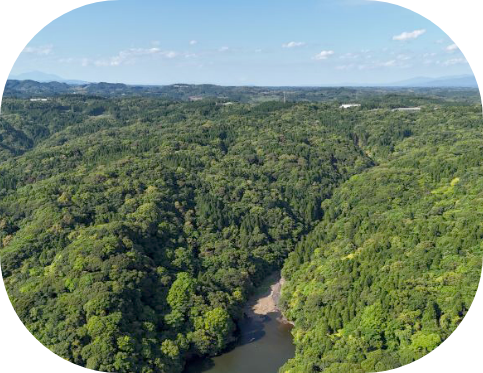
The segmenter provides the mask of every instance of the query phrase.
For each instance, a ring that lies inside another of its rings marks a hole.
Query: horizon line
[[[143,83],[133,83],[117,82],[99,81],[95,82],[91,81],[85,81],[77,79],[47,80],[43,81],[32,79],[18,79],[8,77],[6,81],[30,81],[42,84],[57,83],[73,86],[85,86],[95,84],[119,84],[134,87],[166,87],[179,85],[182,86],[214,86],[227,88],[232,87],[263,88],[407,88],[464,88],[479,89],[478,85],[474,86],[465,85],[459,86],[445,86],[421,85],[398,85],[398,83],[403,83],[404,81],[393,83],[349,83],[318,85],[268,85],[246,84],[235,85],[237,84],[198,83],[176,82],[178,83],[155,83],[151,84]],[[404,80],[408,81],[414,80],[419,78],[430,79],[434,81],[442,80],[452,78],[474,77],[474,75],[468,74],[469,75],[451,76],[435,78],[417,77]],[[79,83],[68,83],[77,81]]]

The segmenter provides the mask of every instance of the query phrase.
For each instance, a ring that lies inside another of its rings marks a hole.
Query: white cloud
[[[335,52],[331,50],[324,50],[322,51],[316,55],[314,57],[315,60],[327,60],[330,56],[335,54]]]
[[[230,50],[231,49],[227,46],[224,46],[220,48],[217,50],[220,52],[226,52]]]
[[[448,46],[445,49],[446,51],[451,53],[456,51],[459,50],[458,46],[456,44],[452,44]]]
[[[298,42],[293,41],[286,43],[281,46],[284,48],[296,48],[301,47],[306,45],[306,43],[304,42]]]
[[[26,47],[23,52],[26,53],[34,54],[39,55],[48,55],[52,53],[53,49],[53,45],[49,44],[51,45],[46,45],[34,47],[29,47],[31,46]]]
[[[425,29],[421,29],[419,30],[415,30],[411,32],[403,32],[402,34],[393,36],[393,40],[398,41],[405,41],[417,39],[417,38],[426,33],[426,31]]]
[[[407,61],[412,59],[412,57],[406,54],[399,54],[398,56],[397,54],[397,59],[401,61]]]
[[[357,66],[354,64],[348,64],[344,65],[339,65],[335,67],[338,70],[350,70],[355,68]]]
[[[160,54],[165,57],[171,59],[176,57],[180,54],[178,52],[172,51],[164,51],[166,52],[161,52]],[[190,56],[192,56],[191,54]]]
[[[396,62],[398,61],[395,60],[391,60],[387,61],[379,63],[379,66],[384,67],[391,67],[396,66]]]
[[[63,63],[68,64],[72,63],[76,60],[74,58],[70,58],[71,57],[67,58],[61,58],[57,61],[60,63]]]
[[[465,58],[453,58],[455,59],[450,59],[442,63],[443,66],[451,66],[459,64],[466,64],[467,62]]]
[[[383,68],[407,68],[412,66],[410,65],[403,60],[391,59],[392,60],[382,61],[372,61],[368,63],[364,64],[360,64],[356,66],[360,70],[371,70]]]
[[[198,41],[196,40],[192,40],[188,43],[192,46],[198,44]]]
[[[354,53],[348,52],[350,53],[346,53],[342,55],[341,54],[339,58],[342,59],[356,59],[361,56],[358,55],[360,54]]]
[[[111,66],[113,67],[123,65],[129,64],[133,64],[136,60],[138,58],[149,56],[155,56],[163,58],[173,59],[183,54],[173,51],[164,51],[157,47],[150,48],[132,48],[121,51],[116,55],[106,58],[98,59],[93,61],[89,59],[82,59],[82,66],[87,66],[93,64],[100,67]]]

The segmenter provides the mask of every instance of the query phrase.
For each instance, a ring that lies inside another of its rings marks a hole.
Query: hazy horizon
[[[239,84],[235,85],[210,83],[194,83],[181,81],[168,84],[131,83],[127,83],[120,81],[115,82],[103,81],[86,81],[74,78],[68,79],[54,74],[46,73],[39,71],[32,71],[16,75],[10,75],[7,80],[17,80],[24,81],[29,80],[41,83],[57,82],[71,84],[71,85],[94,84],[106,83],[109,84],[124,84],[130,86],[167,86],[179,84],[182,85],[211,85],[223,87],[244,87],[291,88],[335,88],[342,87],[375,88],[379,87],[388,88],[403,88],[418,87],[409,85],[410,82],[417,82],[421,80],[422,87],[430,87],[432,85],[424,86],[424,82],[437,82],[445,80],[457,80],[470,78],[474,80],[474,75],[470,74],[460,75],[442,76],[434,78],[424,77],[419,76],[402,81],[383,84],[378,85],[369,83],[359,83],[354,84],[347,82],[338,84],[304,85],[258,85],[254,84],[250,85]],[[454,85],[448,87],[456,87],[467,88],[468,85]],[[48,75],[52,79],[46,79]],[[477,84],[473,88],[478,89]],[[34,77],[35,73],[38,77]],[[404,85],[397,85],[399,83]]]

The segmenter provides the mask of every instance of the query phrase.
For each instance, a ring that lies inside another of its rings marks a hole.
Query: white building
[[[362,105],[360,104],[342,104],[340,107],[340,108],[345,109],[347,109],[353,107],[359,107]]]
[[[421,107],[411,107],[409,108],[398,108],[391,110],[394,111],[420,111],[421,109]]]

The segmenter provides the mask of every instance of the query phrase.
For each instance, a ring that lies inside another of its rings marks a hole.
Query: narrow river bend
[[[292,325],[282,321],[282,316],[277,306],[283,281],[278,274],[270,276],[260,288],[258,293],[249,302],[245,311],[245,318],[239,323],[240,335],[238,342],[228,351],[217,357],[201,359],[190,362],[185,370],[186,373],[277,373],[280,367],[295,354],[295,348],[293,344],[291,332]]]

